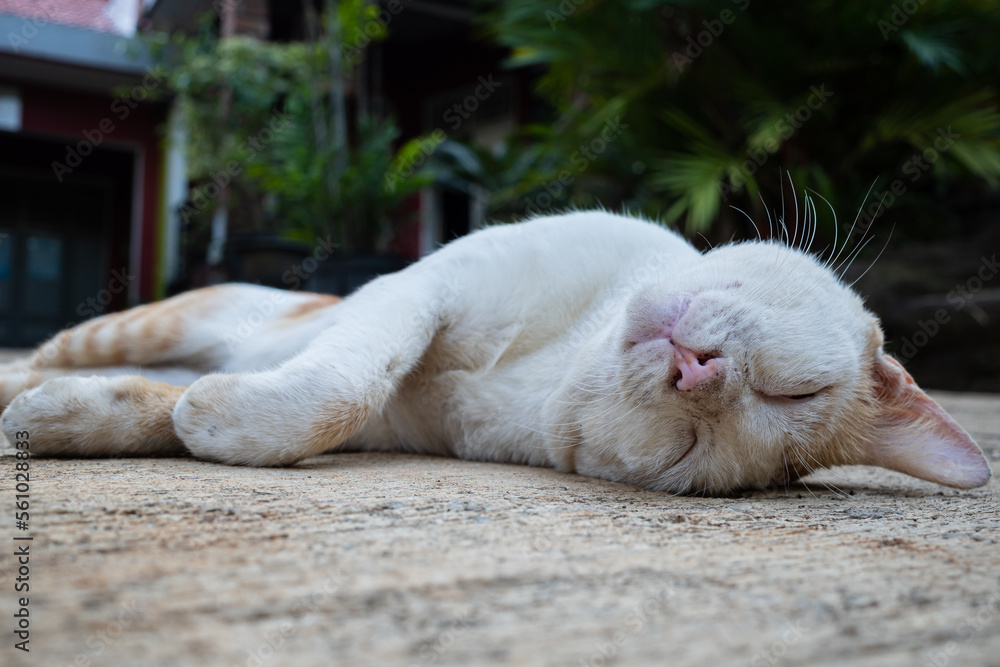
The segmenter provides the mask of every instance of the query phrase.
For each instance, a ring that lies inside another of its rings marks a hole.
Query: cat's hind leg
[[[297,293],[245,284],[227,284],[188,292],[163,301],[96,318],[61,332],[43,344],[29,357],[0,366],[0,411],[21,392],[38,386],[49,379],[68,375],[121,374],[122,369],[172,367],[205,373],[231,366],[235,359],[244,366],[262,362],[263,355],[251,348],[266,347],[273,361],[293,356],[304,343],[294,340],[293,332],[307,339],[309,325],[340,298],[328,295]],[[176,385],[172,378],[157,378]],[[181,384],[189,384],[194,378],[188,378]]]
[[[0,366],[0,411],[7,407],[20,393],[37,387],[49,379],[78,374],[98,374],[115,367],[171,364],[206,371],[223,361],[223,354],[211,331],[219,326],[218,307],[221,302],[233,302],[238,295],[245,299],[247,290],[226,288],[208,288],[179,295],[170,299],[95,318],[60,332],[34,350],[30,356]]]
[[[93,319],[61,332],[39,347],[28,361],[32,368],[75,368],[129,366],[179,366],[210,372],[222,368],[238,348],[263,330],[262,323],[284,318],[293,318],[336,303],[340,299],[335,296],[286,291],[255,285],[231,283],[186,292],[168,299]]]
[[[232,464],[255,465],[287,465],[342,443],[382,409],[405,376],[417,367],[433,338],[449,320],[449,312],[458,295],[457,283],[437,274],[434,261],[376,280],[318,318],[285,317],[276,319],[273,327],[261,327],[261,334],[279,346],[290,337],[312,341],[305,349],[279,366],[264,371],[206,375],[185,389],[132,377],[71,377],[54,379],[18,396],[3,414],[2,429],[9,438],[28,430],[32,452],[44,455],[147,455],[176,453],[179,440],[195,456]]]
[[[157,303],[98,318],[63,332],[41,346],[31,357],[0,366],[0,408],[7,406],[2,418],[2,430],[11,439],[21,430],[29,433],[34,454],[71,456],[170,455],[185,451],[174,431],[171,413],[184,388],[206,372],[232,366],[265,367],[294,355],[321,328],[328,309],[340,299],[329,295],[294,293],[251,285],[232,284],[199,290]]]
[[[185,448],[173,429],[171,412],[185,388],[134,376],[90,377],[61,377],[49,380],[37,387],[20,393],[3,414],[0,426],[9,443],[29,440],[31,454],[42,456],[169,456],[184,453]]]
[[[383,407],[402,378],[416,366],[441,323],[446,303],[436,298],[434,281],[400,279],[399,274],[374,281],[338,306],[331,324],[305,350],[279,367],[261,372],[205,375],[186,389],[133,377],[66,377],[53,379],[17,396],[2,416],[2,430],[9,439],[28,431],[33,454],[45,455],[97,456],[170,454],[179,451],[181,443],[197,457],[233,464],[252,465],[287,465],[342,443]]]

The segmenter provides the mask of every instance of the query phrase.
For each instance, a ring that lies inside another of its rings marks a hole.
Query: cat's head
[[[611,391],[578,415],[584,443],[574,454],[574,467],[582,473],[626,479],[646,487],[685,493],[718,493],[783,484],[816,469],[845,464],[877,465],[952,487],[971,488],[986,484],[992,473],[981,451],[972,438],[914,383],[900,364],[882,350],[883,336],[877,319],[865,309],[860,298],[829,268],[807,254],[773,241],[725,245],[672,272],[669,279],[638,285],[604,347],[600,371]]]

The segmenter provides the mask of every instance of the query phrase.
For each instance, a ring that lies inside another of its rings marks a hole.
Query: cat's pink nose
[[[674,344],[675,352],[675,365],[681,375],[676,384],[676,388],[681,391],[689,391],[713,378],[719,372],[719,365],[715,357],[708,355],[699,355],[684,347]]]

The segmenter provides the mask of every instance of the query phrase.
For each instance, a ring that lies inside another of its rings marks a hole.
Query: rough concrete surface
[[[9,555],[2,562],[3,665],[570,665],[1000,665],[1000,560],[997,481],[971,492],[957,492],[892,473],[863,468],[841,468],[787,489],[725,498],[681,498],[542,469],[400,455],[331,454],[285,469],[234,468],[183,459],[36,460],[31,463],[31,528],[30,565],[30,655],[12,649],[15,565]],[[935,395],[980,442],[996,468],[1000,455],[1000,396],[939,394]],[[6,553],[13,552],[13,456],[2,456]]]

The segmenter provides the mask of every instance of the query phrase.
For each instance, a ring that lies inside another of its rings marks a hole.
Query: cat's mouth
[[[696,448],[700,442],[696,428],[692,427],[691,432],[691,443],[673,463],[670,467],[676,466],[683,462]]]

